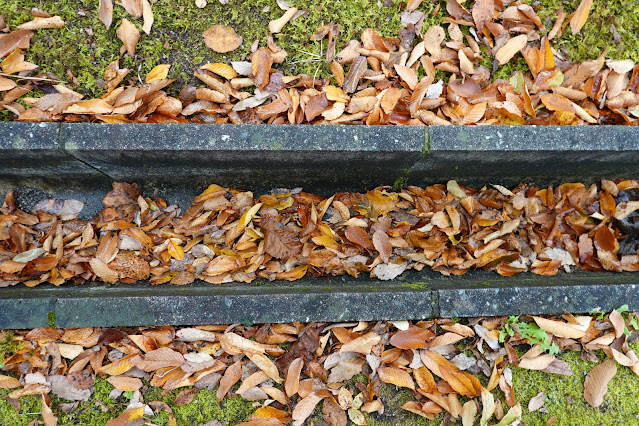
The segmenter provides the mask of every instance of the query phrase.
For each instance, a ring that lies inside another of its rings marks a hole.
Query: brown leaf
[[[47,402],[47,399],[51,399],[46,395],[42,395],[42,402],[41,407],[42,411],[42,415],[45,426],[57,426],[58,418],[54,415],[52,410]]]
[[[149,352],[134,363],[135,366],[143,370],[148,372],[167,367],[179,366],[185,363],[185,360],[182,354],[174,350],[167,347],[163,347]]]
[[[353,60],[353,61],[346,76],[342,87],[345,93],[352,93],[356,91],[359,84],[360,79],[367,69],[367,63],[366,58],[362,56],[359,56]]]
[[[368,236],[367,232],[363,228],[356,226],[348,225],[345,230],[345,235],[348,240],[365,248],[370,250],[374,248],[372,242]]]
[[[123,18],[120,25],[116,31],[116,35],[123,43],[126,49],[128,55],[132,57],[135,55],[137,43],[138,43],[140,38],[140,34],[136,26],[125,18]]]
[[[581,30],[587,21],[593,2],[593,0],[582,0],[578,7],[575,11],[570,21],[570,25],[572,33],[575,34]]]
[[[9,376],[1,375],[0,376],[0,388],[5,389],[9,389],[22,386],[18,379]]]
[[[413,370],[413,375],[417,384],[419,388],[428,393],[435,392],[437,389],[435,381],[433,376],[429,370],[424,366],[422,366]]]
[[[382,382],[389,383],[399,387],[405,387],[410,389],[415,390],[414,382],[412,378],[408,372],[402,369],[394,367],[385,367],[387,366],[378,368],[378,373],[379,377]]]
[[[256,87],[263,89],[268,85],[271,67],[273,63],[272,55],[269,49],[265,48],[259,48],[252,56],[251,60],[252,64],[252,76]]]
[[[107,29],[109,29],[112,23],[113,7],[112,0],[99,0],[99,6],[98,17],[100,21],[104,24]]]
[[[28,30],[18,30],[4,35],[0,35],[0,58],[3,58],[16,49],[24,49],[29,47],[31,37],[34,33]],[[5,100],[6,103],[6,97]]]
[[[585,378],[584,389],[584,397],[589,404],[593,407],[598,407],[603,403],[604,397],[608,390],[607,386],[610,380],[613,378],[617,371],[616,361],[613,359],[609,359],[590,370]]]
[[[101,260],[96,258],[89,260],[90,267],[93,271],[102,281],[113,284],[117,282],[119,278],[119,274],[114,270],[109,268],[108,265]]]
[[[578,339],[582,338],[585,334],[585,330],[581,330],[577,328],[570,324],[558,321],[551,320],[540,317],[533,316],[533,318],[539,327],[543,330],[553,335],[564,338]]]
[[[302,358],[296,358],[288,367],[285,384],[285,388],[286,394],[289,398],[293,396],[298,392],[299,388],[299,383],[301,371],[303,367],[304,363]]]
[[[116,418],[107,421],[106,426],[138,426],[144,424],[144,405],[139,407],[125,410],[121,415]]]
[[[60,16],[43,18],[45,17],[37,17],[30,21],[22,24],[17,27],[19,29],[28,30],[32,30],[52,28],[60,28],[64,27],[65,23]]]
[[[613,326],[615,330],[615,337],[620,338],[624,334],[625,328],[625,322],[621,314],[615,309],[609,314],[609,321]]]
[[[219,53],[226,53],[237,49],[242,43],[243,39],[237,35],[234,29],[223,25],[216,25],[204,31],[203,36],[205,44],[216,52]]]
[[[143,9],[142,0],[121,0],[121,4],[128,13],[136,18],[142,17],[143,13]]]
[[[381,230],[377,230],[373,235],[372,241],[375,248],[379,253],[384,263],[389,263],[390,256],[392,253],[392,246],[390,240],[388,236],[385,232]]]
[[[241,360],[239,360],[227,368],[220,382],[220,385],[217,391],[217,396],[218,402],[222,400],[237,381],[239,381],[242,375],[242,367]]]
[[[293,256],[301,254],[302,250],[302,245],[296,232],[290,228],[273,219],[264,216],[260,228],[264,234],[265,252],[278,259],[287,259]]]
[[[151,30],[154,20],[154,18],[152,10],[151,5],[148,0],[142,0],[143,16],[143,23],[142,30],[148,35],[150,34]]]
[[[492,21],[494,13],[494,0],[476,0],[473,6],[472,11],[472,17],[478,32],[481,33],[484,27],[486,22]]]
[[[370,332],[362,336],[356,338],[342,345],[339,352],[353,352],[360,353],[364,355],[368,355],[371,351],[373,346],[380,342],[381,338],[376,332]]]
[[[280,378],[278,370],[276,366],[266,355],[259,353],[249,353],[245,354],[257,367],[263,371],[272,379],[277,383],[281,383],[282,379]]]
[[[407,330],[399,331],[392,335],[390,339],[390,344],[401,349],[419,349],[427,347],[427,342],[431,340],[435,335],[431,330],[422,328],[420,327],[412,326]]]
[[[408,86],[410,90],[414,90],[418,82],[418,78],[416,73],[414,69],[409,67],[398,64],[394,65],[396,71],[399,76]]]
[[[199,391],[199,389],[195,388],[188,388],[190,389],[185,389],[180,392],[175,399],[174,404],[179,407],[186,405],[192,402],[194,398]]]
[[[323,415],[323,419],[331,426],[346,426],[348,422],[347,416],[345,411],[336,403],[330,399],[326,399],[323,404],[323,408],[322,411]]]

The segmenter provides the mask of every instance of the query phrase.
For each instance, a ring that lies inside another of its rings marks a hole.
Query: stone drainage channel
[[[426,185],[454,180],[476,188],[493,183],[511,187],[523,182],[542,187],[567,182],[593,183],[603,179],[639,179],[639,128],[620,126],[429,126],[265,126],[241,125],[0,123],[0,194],[16,188],[16,201],[27,211],[43,198],[71,198],[86,202],[81,218],[91,217],[102,208],[100,201],[114,181],[137,182],[146,196],[157,195],[184,208],[211,183],[251,190],[258,195],[274,188],[302,187],[307,191],[328,195],[338,191],[365,191],[381,185]],[[523,273],[507,279],[492,272],[472,271],[461,277],[445,277],[432,271],[412,272],[387,283],[366,277],[307,277],[291,283],[258,281],[250,284],[213,285],[199,282],[187,286],[89,283],[80,286],[43,284],[33,289],[20,285],[0,289],[0,328],[36,328],[54,322],[60,327],[153,325],[157,324],[250,323],[305,321],[331,321],[421,319],[435,316],[448,317],[605,311],[627,304],[631,310],[639,310],[639,273],[577,272],[546,277]]]

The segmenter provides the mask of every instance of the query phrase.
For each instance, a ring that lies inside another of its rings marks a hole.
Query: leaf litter
[[[218,123],[420,125],[552,124],[557,125],[594,124],[637,124],[639,116],[639,66],[630,61],[606,61],[605,52],[599,58],[581,63],[571,63],[564,52],[552,43],[568,24],[567,15],[560,10],[555,25],[548,35],[541,36],[543,24],[534,8],[522,2],[475,1],[467,7],[454,0],[445,4],[449,16],[436,25],[423,27],[424,14],[417,9],[421,1],[408,2],[402,20],[406,26],[396,37],[384,37],[371,27],[363,31],[359,39],[346,40],[338,22],[327,23],[308,37],[317,42],[327,38],[327,51],[317,61],[327,61],[332,74],[331,79],[307,75],[286,75],[276,68],[284,62],[288,54],[269,35],[265,44],[256,40],[252,45],[251,72],[230,73],[228,67],[246,61],[208,64],[194,70],[194,74],[206,86],[178,88],[180,96],[170,96],[165,90],[174,81],[166,78],[149,82],[132,75],[130,69],[120,69],[116,59],[104,72],[104,95],[97,99],[83,99],[79,87],[63,84],[50,85],[32,84],[32,80],[61,82],[61,77],[39,73],[37,64],[29,64],[20,59],[36,29],[58,31],[66,25],[59,17],[37,12],[32,20],[0,36],[0,59],[3,58],[0,91],[3,95],[0,107],[14,114],[12,119],[22,121],[85,121],[115,123],[137,122],[146,123]],[[136,56],[136,46],[151,34],[153,22],[153,1],[116,1],[115,6],[124,8],[128,14],[115,25],[115,34],[123,43],[120,55]],[[203,45],[219,53],[231,52],[246,42],[230,26],[216,25],[203,32]],[[304,18],[305,12],[282,2],[283,16],[269,23],[269,33],[283,32],[291,20]],[[592,0],[582,0],[569,21],[571,33],[578,33],[591,15]],[[512,73],[508,79],[494,79],[497,70],[522,57],[530,71]],[[113,26],[113,0],[100,0],[97,15],[106,28]],[[339,37],[347,46],[338,53],[334,44]],[[42,90],[49,97],[46,102],[38,100]],[[468,28],[471,34],[464,34],[460,28]]]
[[[300,323],[251,325],[205,325],[189,327],[160,326],[156,327],[60,329],[46,328],[12,331],[16,346],[4,355],[0,387],[11,390],[8,399],[15,400],[27,395],[43,395],[42,417],[46,425],[56,425],[56,411],[50,408],[49,393],[67,400],[88,400],[94,391],[93,382],[98,377],[104,378],[118,391],[110,397],[117,400],[122,392],[132,392],[134,396],[124,413],[113,412],[113,424],[131,425],[152,416],[159,403],[142,399],[147,387],[157,387],[166,391],[179,390],[174,402],[177,407],[190,403],[202,388],[213,382],[219,401],[236,395],[254,402],[255,411],[245,424],[307,424],[317,410],[321,410],[329,424],[345,425],[348,419],[356,424],[366,424],[365,413],[374,417],[384,413],[387,398],[379,394],[383,385],[407,388],[414,397],[401,408],[431,420],[443,414],[450,420],[461,420],[462,424],[505,425],[521,419],[523,405],[530,411],[543,411],[547,393],[543,391],[528,401],[518,400],[518,390],[513,388],[511,368],[541,369],[547,374],[574,374],[547,367],[562,362],[555,354],[545,352],[524,329],[537,323],[546,343],[565,351],[582,351],[602,350],[609,358],[591,368],[585,379],[583,399],[595,408],[605,401],[611,378],[616,374],[618,362],[639,374],[639,359],[628,344],[636,341],[637,314],[623,310],[622,320],[634,333],[605,340],[618,314],[550,317],[500,317],[473,318],[458,322],[448,319],[397,322],[401,330],[389,322],[363,322],[347,324]],[[510,411],[504,414],[500,402],[491,392],[499,383]],[[590,330],[584,336],[572,338],[561,337],[569,327]],[[462,371],[453,362],[462,356],[471,360]],[[436,345],[435,341],[452,334],[457,337],[444,345]],[[348,381],[356,374],[363,374],[367,380],[354,384]],[[345,376],[339,372],[346,364],[351,372]],[[483,330],[484,339],[472,331],[473,327]],[[71,352],[63,348],[72,346],[78,349]],[[284,388],[275,387],[280,380]]]
[[[91,220],[77,219],[85,204],[76,200],[51,199],[39,201],[31,212],[22,211],[16,204],[13,190],[6,194],[0,213],[0,286],[81,283],[91,279],[111,283],[148,280],[153,284],[185,285],[200,280],[213,284],[248,282],[258,279],[295,281],[305,276],[368,275],[383,280],[392,280],[407,270],[428,268],[447,276],[462,275],[472,269],[490,270],[506,277],[525,272],[548,276],[580,269],[590,271],[638,271],[639,265],[633,224],[639,214],[636,201],[639,185],[636,180],[604,181],[600,186],[569,183],[543,189],[521,184],[511,190],[498,185],[477,189],[460,185],[455,181],[425,187],[409,186],[396,192],[385,186],[363,193],[339,193],[327,198],[301,191],[275,191],[257,197],[251,192],[212,184],[184,210],[157,197],[144,197],[138,185],[116,182],[103,200],[103,209]],[[586,323],[564,324],[534,316],[537,325],[563,338],[574,339],[587,335]],[[624,331],[621,314],[613,310],[613,322],[617,339]],[[407,340],[395,343],[406,349],[419,349],[406,330]],[[167,68],[156,70],[157,78],[149,84],[160,83]],[[96,108],[86,103],[83,108]]]

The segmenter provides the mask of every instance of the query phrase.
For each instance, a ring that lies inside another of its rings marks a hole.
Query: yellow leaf
[[[570,21],[570,25],[572,33],[574,34],[578,32],[582,29],[586,22],[588,18],[593,2],[593,0],[582,0],[580,4],[574,13]]]
[[[184,257],[184,252],[182,248],[171,239],[169,244],[167,248],[168,249],[168,253],[175,259],[179,261],[181,261]]]
[[[148,83],[157,80],[165,79],[168,75],[169,70],[170,66],[169,64],[161,64],[153,68],[148,74],[145,79],[145,82]]]
[[[261,207],[263,203],[257,203],[245,212],[241,217],[238,223],[237,228],[237,229],[241,231],[242,230],[250,223]]]
[[[226,64],[220,63],[211,63],[201,66],[200,68],[214,73],[229,80],[230,80],[238,76],[237,72],[230,66]]]

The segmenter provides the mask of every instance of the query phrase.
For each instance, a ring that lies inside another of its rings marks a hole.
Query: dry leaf
[[[299,388],[299,384],[301,371],[303,367],[304,363],[302,358],[297,358],[289,364],[285,384],[285,388],[286,394],[289,398],[293,396],[298,392]]]
[[[142,382],[139,378],[120,376],[113,376],[105,379],[110,383],[117,389],[124,392],[130,391],[134,391],[139,390],[142,386]]]
[[[572,33],[575,34],[581,30],[587,21],[593,2],[593,0],[582,0],[577,8],[574,13],[570,21],[570,25]]]
[[[543,330],[551,334],[556,336],[565,338],[578,339],[582,338],[585,334],[585,330],[580,330],[576,328],[570,324],[558,321],[551,320],[540,317],[533,316],[533,318],[539,327]]]
[[[380,367],[377,372],[381,381],[392,384],[399,387],[405,387],[410,389],[415,390],[414,382],[412,378],[408,372],[402,369],[394,367]]]
[[[216,52],[219,53],[226,53],[237,49],[242,43],[243,39],[237,35],[234,29],[230,27],[222,25],[216,25],[204,31],[203,36],[205,44]]]
[[[220,382],[220,385],[217,391],[217,396],[218,402],[222,400],[237,381],[239,381],[242,375],[242,365],[240,359],[233,364],[227,368]]]
[[[504,65],[510,61],[514,56],[526,46],[529,37],[525,34],[520,35],[510,39],[507,43],[498,50],[495,55],[495,59],[498,61],[499,65]]]
[[[109,29],[112,23],[113,7],[112,0],[99,0],[99,7],[98,16],[100,21],[103,22],[106,28]]]
[[[17,27],[19,29],[28,30],[32,30],[52,28],[64,28],[65,23],[60,16],[46,17],[37,17],[31,21],[22,24]]]
[[[148,35],[150,34],[151,30],[154,20],[154,18],[152,10],[151,5],[148,0],[142,0],[143,14],[143,23],[142,30]]]
[[[472,10],[472,17],[478,32],[481,33],[486,23],[492,20],[494,13],[494,0],[477,0],[474,4]]]
[[[271,67],[273,63],[273,58],[269,49],[265,48],[260,48],[252,55],[252,76],[255,84],[259,89],[263,89],[269,82],[269,78]]]
[[[608,390],[607,385],[617,371],[616,361],[613,359],[609,359],[596,366],[587,373],[584,385],[584,397],[589,404],[593,407],[598,407],[603,403],[604,397]]]
[[[165,79],[168,75],[169,70],[171,65],[165,64],[161,64],[153,68],[147,75],[145,79],[145,83],[150,83],[154,81],[159,80]]]
[[[136,26],[125,18],[123,18],[120,25],[116,31],[116,35],[123,43],[126,49],[128,55],[132,57],[135,55],[137,43],[138,43],[140,38],[140,34]]]
[[[303,425],[305,421],[313,412],[316,406],[323,398],[314,393],[312,393],[307,396],[298,402],[294,409],[292,413],[292,417],[294,422],[293,424],[297,426]]]
[[[346,343],[340,348],[340,352],[351,352],[360,353],[364,355],[368,355],[371,351],[373,346],[374,346],[380,342],[381,338],[376,332],[370,332],[362,336],[356,338]]]

